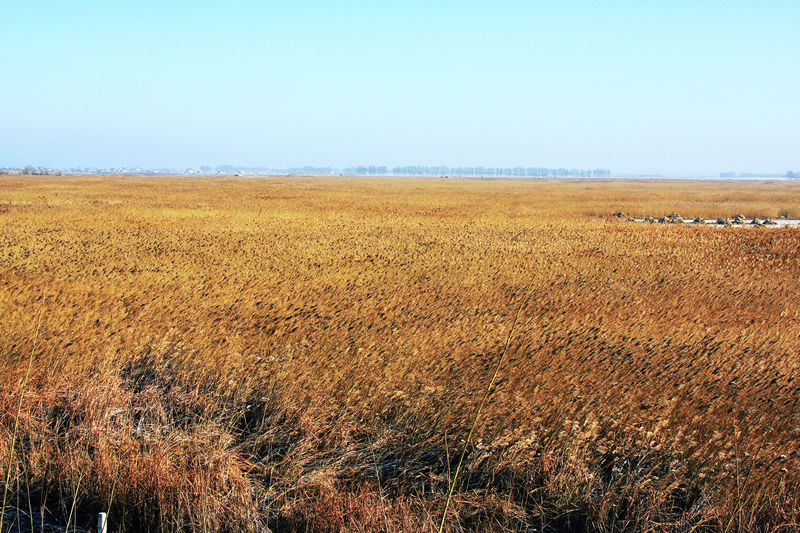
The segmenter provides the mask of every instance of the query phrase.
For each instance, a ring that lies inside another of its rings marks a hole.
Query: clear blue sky
[[[800,1],[547,2],[459,1],[348,2],[344,1],[112,2],[5,0],[0,3],[0,166],[191,166],[224,164],[269,166],[387,164],[607,167],[619,172],[716,173],[723,170],[752,171],[800,170]]]

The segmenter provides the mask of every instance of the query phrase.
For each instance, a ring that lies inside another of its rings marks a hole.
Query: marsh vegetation
[[[107,511],[114,531],[436,531],[466,435],[519,309],[514,335],[467,450],[445,522],[446,531],[792,530],[800,519],[799,489],[800,386],[800,231],[790,228],[753,231],[717,231],[691,224],[630,224],[609,214],[688,213],[708,220],[731,215],[800,218],[800,183],[703,183],[322,179],[225,179],[3,176],[0,184],[0,462],[8,498],[4,527],[33,512],[55,523],[91,526],[98,511]]]

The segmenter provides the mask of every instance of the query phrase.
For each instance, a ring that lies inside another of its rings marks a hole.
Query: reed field
[[[641,224],[610,216],[619,210],[637,217],[679,214],[688,217],[800,217],[800,182],[515,181],[418,179],[0,176],[0,478],[6,497],[3,529],[26,531],[35,522],[92,528],[99,511],[107,511],[111,531],[437,531],[452,482],[454,491],[444,521],[444,531],[797,531],[800,524],[800,228],[712,228],[687,224]],[[466,436],[500,358],[505,356],[469,443]],[[463,468],[454,475],[463,449]]]

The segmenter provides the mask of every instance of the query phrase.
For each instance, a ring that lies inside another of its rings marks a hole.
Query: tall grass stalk
[[[108,503],[105,510],[106,514],[105,520],[107,525],[109,522],[109,517],[111,513],[111,507],[113,503],[114,496],[119,474],[119,464],[117,464],[115,471],[114,477],[110,493]]]
[[[737,453],[736,461],[737,477],[736,481],[737,489],[734,512],[730,516],[723,533],[728,532],[732,526],[734,521],[737,520],[737,530],[742,531],[741,520],[741,514],[746,502],[743,498],[743,492],[746,487],[768,437],[772,431],[773,426],[776,422],[777,418],[777,414],[773,416],[767,431],[762,434],[760,441],[753,457],[741,483],[739,481],[739,464],[741,460]],[[768,465],[771,467],[776,458]]]
[[[72,501],[70,510],[65,530],[67,533],[69,532],[69,528],[72,523],[72,519],[74,515],[75,511],[76,504],[79,497],[81,484],[84,476],[84,472],[82,470],[77,480],[77,484],[73,493]],[[77,530],[77,524],[73,525],[73,530]]]
[[[38,319],[37,325],[25,375],[23,379],[19,393],[12,435],[11,447],[8,460],[5,480],[3,488],[3,496],[2,507],[0,507],[0,531],[3,530],[4,517],[7,500],[8,489],[14,460],[15,448],[16,443],[23,398],[32,369],[33,360],[45,306],[45,296],[43,293],[41,308]]]
[[[493,386],[506,355],[520,314],[526,300],[527,290],[516,311],[512,325],[508,335],[503,349],[494,370],[492,377],[488,383],[481,401],[473,419],[471,427],[461,453],[455,472],[451,481],[444,509],[438,530],[439,533],[443,531],[449,507],[457,480],[461,470],[464,458],[481,413],[490,395]]]
[[[389,533],[389,526],[385,506],[383,490],[381,482],[377,459],[374,451],[374,447],[371,439],[368,435],[368,443],[372,454],[373,462],[375,469],[378,490],[380,498],[381,507],[382,515],[383,515],[385,531]]]

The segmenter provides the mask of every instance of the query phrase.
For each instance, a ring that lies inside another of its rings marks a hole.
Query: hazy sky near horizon
[[[225,164],[278,167],[309,165],[410,164],[608,168],[620,173],[715,174],[724,170],[781,172],[800,168],[800,1],[545,2],[495,1],[313,2],[309,1],[139,2],[10,0],[0,4],[0,165],[176,167]]]

